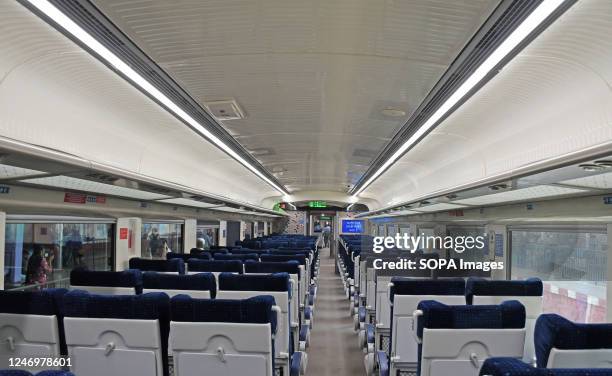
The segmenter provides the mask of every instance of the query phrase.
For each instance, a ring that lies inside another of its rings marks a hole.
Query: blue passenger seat
[[[522,358],[525,338],[525,308],[519,301],[508,301],[498,305],[480,305],[476,306],[464,305],[447,305],[434,301],[421,301],[415,314],[416,324],[414,334],[417,338],[419,359],[417,370],[420,376],[454,375],[459,376],[477,376],[485,359],[492,357],[505,357]]]
[[[157,272],[170,273],[185,274],[185,264],[183,260],[179,258],[174,258],[166,260],[153,259],[137,258],[131,258],[129,261],[129,269],[137,269],[143,271],[153,271]]]
[[[539,368],[534,367],[517,359],[511,358],[488,358],[484,363],[480,372],[480,376],[612,376],[612,368],[555,368],[551,369]]]
[[[277,331],[277,310],[273,296],[258,296],[243,300],[205,299],[194,299],[186,295],[176,295],[171,301],[170,347],[173,352],[175,376],[202,374],[214,376],[231,375],[274,376],[274,337]]]
[[[612,324],[589,324],[575,323],[556,314],[542,314],[536,322],[534,334],[535,338],[535,348],[538,368],[612,368]]]
[[[0,291],[0,368],[10,368],[9,358],[45,357],[56,358],[67,353],[64,336],[62,310],[62,300],[68,289],[47,289],[40,291]],[[39,370],[40,368],[24,366],[18,368],[31,371]]]
[[[77,375],[82,376],[99,375],[168,376],[168,347],[170,300],[165,293],[153,293],[138,295],[96,295],[77,290],[64,295],[64,324],[68,351],[72,364],[71,370]]]
[[[140,294],[142,291],[142,274],[140,270],[127,270],[118,272],[106,271],[90,271],[78,269],[73,269],[70,275],[70,289],[86,290],[92,293],[103,294],[113,294],[117,295],[134,294]]]
[[[207,272],[185,275],[178,275],[150,272],[143,273],[143,293],[156,292],[163,292],[167,294],[171,297],[180,294],[187,294],[195,298],[214,298],[216,295],[216,277],[211,273]]]

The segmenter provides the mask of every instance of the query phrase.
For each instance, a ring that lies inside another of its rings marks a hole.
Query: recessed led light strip
[[[188,124],[213,143],[250,170],[267,183],[283,195],[288,195],[287,191],[272,181],[217,137],[209,131],[133,69],[53,5],[47,0],[28,0],[26,1],[44,14],[70,34],[89,48],[114,68],[125,76],[144,91],[155,99],[182,120]]]
[[[441,119],[473,89],[501,62],[523,41],[535,30],[554,12],[567,0],[543,0],[541,4],[501,43],[498,47],[474,72],[427,120],[376,172],[354,193],[354,197],[358,195],[362,192],[384,172],[389,167],[393,164]]]

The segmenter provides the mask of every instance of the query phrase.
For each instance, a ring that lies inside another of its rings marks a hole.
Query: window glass
[[[5,260],[4,275],[5,289],[34,289],[42,287],[68,287],[70,271],[75,268],[85,268],[89,270],[111,270],[113,262],[113,239],[114,229],[112,224],[56,224],[8,223],[5,228]]]
[[[183,224],[179,223],[143,223],[142,227],[141,242],[141,252],[143,258],[165,259],[165,254],[168,252],[172,252],[183,253]]]
[[[198,225],[197,228],[196,247],[206,249],[210,249],[210,247],[218,245],[219,233],[219,226],[207,225]]]
[[[544,312],[557,313],[571,320],[579,322],[605,322],[606,315],[607,247],[607,234],[603,232],[537,231],[511,231],[511,255],[512,259],[511,272],[513,279],[524,279],[530,277],[540,277],[544,282]]]
[[[484,227],[447,227],[447,235],[452,237],[458,240],[460,238],[466,239],[468,238],[477,239],[478,237],[482,237],[484,243],[488,242],[488,239],[484,232]],[[475,246],[471,247],[463,247],[465,248],[461,253],[457,252],[450,253],[453,258],[459,258],[465,261],[472,261],[477,262],[482,261],[486,261],[490,258],[487,247],[482,247]]]

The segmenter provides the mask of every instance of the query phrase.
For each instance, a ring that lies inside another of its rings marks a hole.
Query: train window
[[[479,237],[484,237],[486,240],[485,230],[483,226],[478,226],[476,227],[447,227],[447,235],[454,238],[461,237],[465,238],[470,237],[475,239]],[[464,251],[460,253],[452,253],[453,257],[461,258],[465,261],[485,261],[490,257],[484,253],[489,251],[485,248],[480,248],[475,246],[470,248],[466,247]]]
[[[210,249],[210,247],[218,245],[219,235],[219,225],[197,225],[196,238],[201,239],[202,245],[205,249]]]
[[[608,238],[605,230],[572,231],[552,230],[532,230],[510,231],[511,263],[511,279],[522,279],[530,277],[540,277],[544,282],[544,312],[558,313],[571,320],[581,322],[604,322],[606,318],[606,295]]]
[[[167,252],[172,252],[183,253],[183,223],[143,223],[142,227],[141,242],[141,249],[142,257],[147,258],[164,259]]]
[[[5,228],[5,266],[4,275],[5,289],[38,289],[42,287],[68,287],[70,271],[75,268],[85,268],[89,270],[111,270],[113,263],[113,243],[114,229],[112,224],[96,223],[85,223],[81,224],[69,223],[8,223]]]

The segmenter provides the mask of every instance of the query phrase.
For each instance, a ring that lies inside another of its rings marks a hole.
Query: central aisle
[[[334,259],[329,258],[329,248],[325,248],[320,251],[320,265],[314,322],[308,354],[307,376],[349,376],[364,375],[363,354],[358,345],[358,339],[354,329],[353,319],[349,314],[349,301],[345,296],[341,280],[334,272]]]

